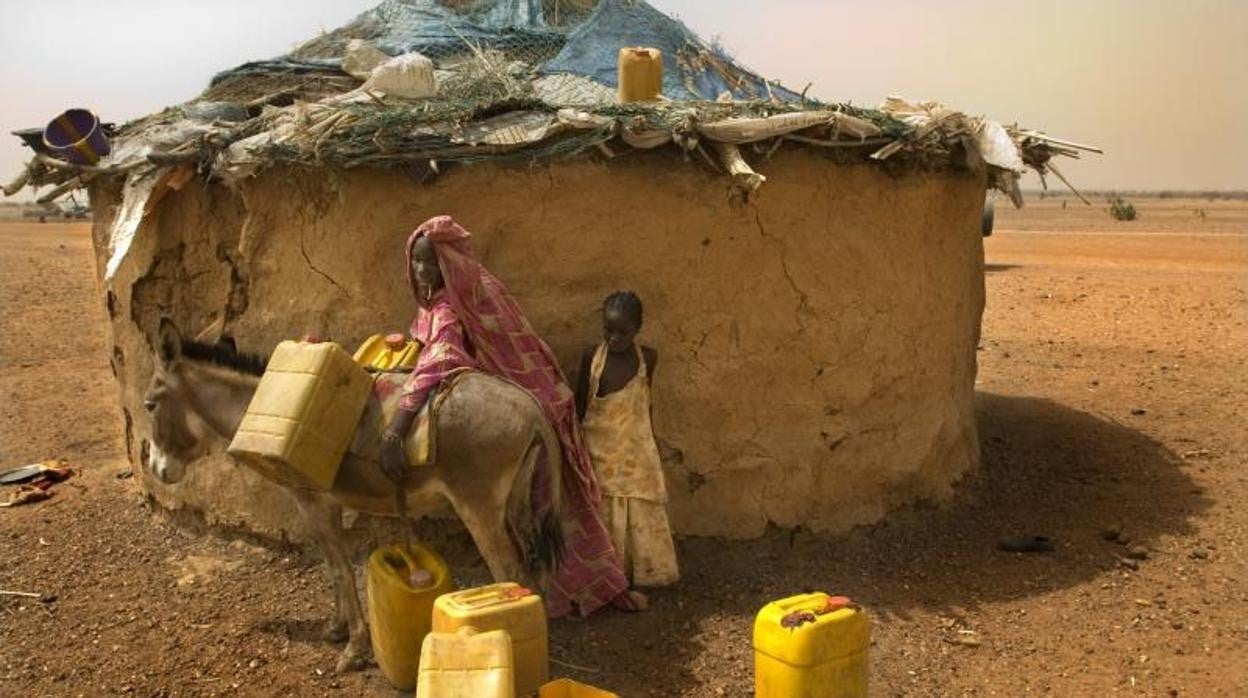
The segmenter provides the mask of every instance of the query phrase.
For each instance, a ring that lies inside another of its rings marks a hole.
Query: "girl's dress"
[[[603,509],[614,546],[634,584],[642,586],[660,586],[674,583],[679,577],[675,551],[665,506],[666,491],[659,453],[652,429],[650,405],[650,385],[645,360],[638,345],[638,370],[629,383],[619,390],[604,396],[598,396],[601,375],[606,362],[608,348],[605,342],[598,347],[590,366],[589,399],[582,427],[597,479],[603,495]]]

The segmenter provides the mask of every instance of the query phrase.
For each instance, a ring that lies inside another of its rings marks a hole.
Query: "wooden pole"
[[[786,134],[783,138],[797,142],[823,147],[836,148],[846,148],[881,145],[893,142],[892,138],[878,138],[854,140],[838,140],[834,141],[818,139],[810,137],[793,134]]]
[[[14,596],[30,598],[41,598],[41,594],[36,593],[7,590],[0,590],[0,596]]]
[[[86,181],[90,179],[92,175],[87,174],[83,174],[70,179],[56,187],[51,191],[37,199],[36,202],[41,204],[50,202],[71,191],[79,188],[85,185]]]
[[[1054,144],[1092,152],[1099,154],[1103,154],[1103,150],[1094,146],[1085,145],[1061,139],[1054,138],[1045,134],[1033,131],[1021,131],[1020,135]]]
[[[19,191],[29,183],[30,177],[30,168],[28,165],[19,175],[3,187],[4,196],[11,196]]]
[[[1061,173],[1051,161],[1047,166],[1049,170],[1053,172],[1079,199],[1089,206],[1092,206],[1091,202],[1087,199],[1077,190],[1073,186]]]

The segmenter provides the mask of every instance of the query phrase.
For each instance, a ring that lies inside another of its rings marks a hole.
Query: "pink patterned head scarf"
[[[414,295],[419,296],[411,263],[415,241],[424,236],[433,244],[445,285],[444,292],[464,327],[476,359],[483,370],[508,379],[529,391],[541,404],[551,423],[560,434],[566,460],[574,466],[582,486],[593,502],[599,502],[599,492],[575,417],[574,396],[552,350],[536,333],[513,297],[502,283],[477,260],[469,245],[470,233],[448,215],[428,219],[409,236],[406,254],[406,273]]]

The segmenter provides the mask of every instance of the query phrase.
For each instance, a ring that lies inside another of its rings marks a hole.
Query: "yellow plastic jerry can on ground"
[[[451,593],[438,598],[433,606],[432,629],[436,632],[454,632],[461,628],[471,627],[481,632],[493,630],[506,630],[511,640],[515,665],[515,695],[528,697],[547,681],[549,675],[548,640],[546,614],[541,597],[516,583],[505,582]]]
[[[580,683],[570,679],[563,678],[542,685],[538,693],[538,698],[620,698],[617,694]]]
[[[267,476],[280,482],[327,490],[331,488],[343,456],[350,444],[363,414],[371,391],[372,377],[337,344],[283,341],[275,349],[250,403],[228,448],[230,455],[246,460]]]
[[[431,632],[425,637],[421,651],[418,685],[416,691],[416,698],[516,698],[512,644],[505,629],[479,633],[471,627],[464,627],[453,633]]]
[[[378,334],[371,336],[362,343],[355,353],[353,359],[362,366],[381,370],[410,369],[415,367],[419,349],[419,343],[408,339],[405,335],[396,333],[387,335]]]
[[[795,596],[770,603],[761,609],[755,620],[753,640],[755,655],[755,698],[855,698],[867,696],[870,629],[867,615],[845,597],[834,597],[822,592]]]
[[[421,659],[421,646],[430,630],[431,611],[437,598],[453,589],[450,573],[445,561],[433,551],[417,544],[405,550],[400,544],[380,547],[370,555],[366,569],[367,611],[373,652],[379,668],[388,681],[401,690],[411,690],[416,687]]]

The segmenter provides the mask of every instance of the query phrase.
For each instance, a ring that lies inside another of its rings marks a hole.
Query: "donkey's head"
[[[229,338],[213,345],[193,341],[184,342],[175,326],[168,319],[161,322],[157,347],[157,364],[144,398],[144,405],[152,421],[152,441],[147,465],[158,479],[167,484],[178,483],[186,474],[187,464],[207,454],[214,436],[229,438],[237,427],[264,366],[262,358],[238,353]]]

